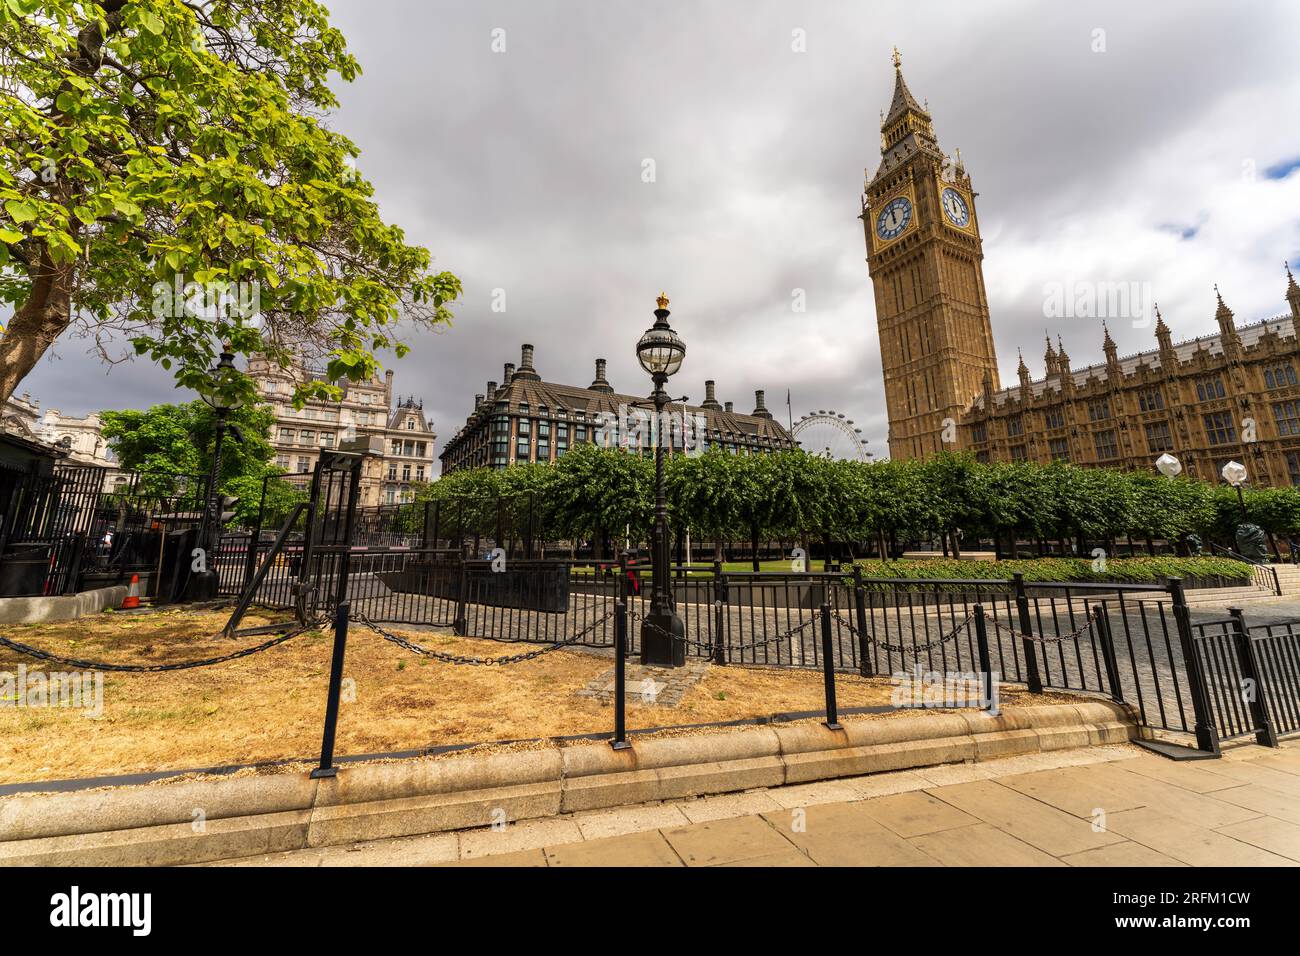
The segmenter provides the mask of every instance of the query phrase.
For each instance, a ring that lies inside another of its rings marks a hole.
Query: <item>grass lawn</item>
[[[213,666],[166,673],[104,673],[103,714],[95,719],[70,708],[0,706],[0,784],[295,759],[313,759],[319,751],[332,639],[330,632],[312,632],[259,654]],[[574,694],[612,665],[612,658],[562,650],[508,668],[447,665],[411,654],[355,623],[350,634],[344,676],[355,680],[355,700],[341,705],[338,756],[455,744],[612,731],[613,707]],[[77,621],[7,628],[7,637],[56,653],[112,663],[174,662],[217,655],[267,639],[253,636],[232,642],[211,637],[225,621],[225,613],[168,610],[136,615],[104,613]],[[629,728],[717,721],[823,707],[820,672],[714,666],[675,708],[628,702]],[[456,638],[448,633],[392,628],[395,632],[436,649],[493,658],[527,650],[525,645]],[[837,684],[840,707],[889,704],[892,688],[888,679],[838,675]],[[0,672],[66,670],[0,648]],[[1004,703],[1066,699],[1004,690]],[[245,627],[274,619],[255,612],[246,617]]]

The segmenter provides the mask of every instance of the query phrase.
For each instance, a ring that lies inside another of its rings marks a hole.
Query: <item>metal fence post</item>
[[[333,777],[338,773],[333,764],[335,742],[350,608],[350,603],[345,600],[337,605],[334,627],[334,637],[325,720],[319,766],[309,774],[313,778]]]
[[[726,576],[722,569],[722,561],[714,561],[714,625],[713,662],[724,667],[727,663],[725,626],[727,621],[725,606],[728,599]]]
[[[627,648],[627,604],[621,597],[616,605],[615,616],[615,671],[614,694],[615,730],[610,745],[614,750],[630,749],[631,745],[626,738],[626,688],[625,679]]]
[[[1027,594],[1024,584],[1023,573],[1015,572],[1013,577],[1020,630],[1022,637],[1022,651],[1024,657],[1028,690],[1032,693],[1041,693],[1043,689],[1037,658],[1037,649],[1034,642],[1029,636],[1032,632],[1032,623]]]
[[[1171,597],[1176,625],[1194,711],[1194,730],[1198,749],[1215,754],[1220,752],[1219,737],[1211,716],[1207,689],[1201,667],[1197,657],[1191,630],[1190,611],[1187,605],[1181,576],[1170,576],[1167,586]]]
[[[984,608],[982,604],[976,604],[973,609],[976,639],[984,701],[993,701],[993,689],[992,666],[988,640]]]
[[[1240,689],[1246,699],[1256,730],[1256,739],[1258,744],[1275,748],[1279,747],[1278,737],[1268,714],[1263,695],[1263,684],[1261,678],[1261,669],[1244,618],[1242,608],[1228,608],[1229,613],[1233,621],[1234,641],[1243,678],[1249,685]]]
[[[468,582],[467,563],[462,542],[459,548],[458,559],[460,565],[458,590],[457,595],[457,606],[453,622],[453,633],[459,636],[465,636],[467,632],[467,620]]]
[[[829,603],[822,603],[820,608],[821,620],[821,637],[825,694],[826,719],[825,724],[829,729],[836,730],[842,729],[838,719],[831,636],[831,612]]]
[[[1096,604],[1092,610],[1094,625],[1101,645],[1102,655],[1112,698],[1119,702],[1124,702],[1124,694],[1119,678],[1118,665],[1107,611],[1104,604]]]
[[[856,627],[858,639],[859,665],[859,674],[865,677],[874,676],[875,672],[874,662],[871,655],[871,648],[867,630],[865,602],[865,590],[862,583],[862,569],[855,564],[854,569],[854,596]]]

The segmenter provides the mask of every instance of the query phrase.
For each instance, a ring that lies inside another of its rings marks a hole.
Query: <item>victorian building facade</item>
[[[592,443],[648,454],[653,454],[653,430],[639,426],[638,406],[644,406],[647,398],[618,393],[606,377],[606,360],[596,359],[594,381],[585,387],[544,382],[534,366],[534,346],[524,344],[519,365],[505,363],[502,384],[488,380],[484,393],[476,394],[473,409],[463,427],[451,439],[440,456],[443,475],[462,469],[488,466],[498,468],[525,462],[554,462],[577,444]],[[766,409],[764,391],[756,391],[754,409],[748,414],[735,411],[733,403],[717,401],[714,380],[705,381],[705,401],[699,405],[672,404],[670,414],[702,423],[700,430],[665,430],[664,443],[671,454],[685,451],[688,442],[701,451],[714,446],[734,453],[760,453],[795,447],[788,432]]]
[[[419,486],[433,478],[435,434],[424,413],[422,400],[393,396],[393,370],[362,382],[335,382],[342,390],[340,401],[308,400],[301,409],[292,405],[292,393],[297,382],[325,378],[322,372],[304,367],[285,369],[259,356],[249,361],[248,372],[257,385],[261,401],[270,407],[275,417],[270,437],[276,465],[291,473],[307,473],[313,470],[322,450],[355,450],[364,454],[359,502],[363,507],[410,501]]]
[[[940,150],[928,112],[907,89],[895,50],[895,90],[888,114],[882,117],[881,166],[868,176],[861,207],[879,328],[891,457],[923,459],[945,450],[971,450],[981,461],[1069,461],[1080,465],[1150,469],[1161,454],[1174,454],[1191,476],[1216,481],[1223,464],[1232,459],[1246,464],[1252,484],[1300,484],[1300,349],[1300,289],[1287,266],[1284,314],[1240,326],[1216,288],[1218,333],[1179,342],[1153,305],[1155,349],[1121,357],[1108,329],[1102,328],[1103,362],[1075,370],[1060,340],[1047,342],[1044,376],[1034,379],[1021,356],[1016,386],[1001,387],[982,271],[983,254],[973,188],[958,151],[954,160]]]

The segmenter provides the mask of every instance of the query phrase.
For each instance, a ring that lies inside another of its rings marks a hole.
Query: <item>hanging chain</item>
[[[176,671],[217,664],[249,656],[282,644],[295,637],[315,629],[328,622],[328,618],[322,617],[258,645],[216,657],[199,660],[165,664],[133,665],[98,662],[58,655],[0,636],[0,645],[37,659],[87,670],[111,672],[145,672],[150,673]]]
[[[999,630],[1021,639],[1027,638],[1041,644],[1056,644],[1076,639],[1088,631],[1094,626],[1094,622],[1090,618],[1083,625],[1071,632],[1048,637],[1039,635],[1022,633],[1007,625],[995,620],[991,621],[995,629]]]
[[[355,614],[354,619],[377,633],[385,639],[413,653],[454,665],[481,666],[505,666],[535,659],[564,647],[572,646],[613,616],[615,612],[611,611],[576,634],[564,640],[533,651],[496,658],[483,658],[467,655],[457,655],[428,648],[388,631],[362,614]]]

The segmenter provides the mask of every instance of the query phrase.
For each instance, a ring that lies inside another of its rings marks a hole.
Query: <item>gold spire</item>
[[[655,299],[659,309],[666,309],[669,303],[669,300],[665,292],[661,291],[660,295]]]
[[[894,45],[892,53],[892,61],[896,70],[901,70],[901,55],[896,45]]]

